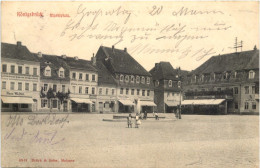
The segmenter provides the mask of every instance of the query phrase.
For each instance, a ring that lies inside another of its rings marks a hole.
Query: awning
[[[218,105],[222,103],[222,102],[226,100],[224,99],[197,99],[195,100],[185,100],[181,102],[181,105]]]
[[[91,102],[90,99],[74,98],[70,98],[71,100],[76,102],[77,103],[83,103],[88,104],[92,104],[92,100]]]
[[[130,106],[135,105],[131,100],[125,99],[121,99],[119,100],[123,105]]]
[[[140,105],[143,106],[156,106],[156,104],[154,102],[150,101],[140,101]]]
[[[169,107],[176,106],[177,106],[181,103],[179,102],[173,101],[175,102],[165,102]]]
[[[33,104],[34,102],[32,98],[24,97],[1,97],[1,98],[3,102],[3,103],[12,104],[16,103],[21,104]]]

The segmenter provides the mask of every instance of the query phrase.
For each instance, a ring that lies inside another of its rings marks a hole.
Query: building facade
[[[108,71],[116,81],[116,96],[117,100],[116,105],[116,112],[142,112],[144,111],[151,112],[155,109],[152,107],[156,106],[154,103],[154,91],[151,74],[144,69],[137,61],[133,59],[133,57],[129,55],[126,48],[123,50],[115,49],[113,45],[112,48],[101,46],[98,51],[96,55],[96,61],[99,63],[104,65]]]
[[[40,78],[40,61],[32,55],[25,45],[24,47],[21,42],[17,42],[17,45],[13,44],[1,43],[1,78],[2,82],[1,99],[2,99],[1,104],[1,108],[3,112],[21,112],[28,111],[30,112],[38,110],[40,106],[40,102],[38,101],[40,98],[39,90]]]
[[[207,61],[189,74],[185,83],[185,101],[181,104],[185,105],[184,112],[199,113],[206,113],[210,111],[211,113],[216,114],[238,113],[239,114],[244,113],[248,114],[253,113],[259,113],[259,51],[255,46],[254,50],[221,55],[212,57]]]

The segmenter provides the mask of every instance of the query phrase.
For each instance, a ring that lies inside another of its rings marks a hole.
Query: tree
[[[54,97],[55,99],[55,95],[54,92],[52,88],[49,88],[49,89],[46,96],[47,97],[50,110],[51,113],[52,111],[52,103],[51,102]]]
[[[67,93],[63,92],[59,92],[59,90],[56,94],[56,96],[59,100],[61,105],[63,104],[64,100],[69,98],[70,92],[70,91],[69,89]]]

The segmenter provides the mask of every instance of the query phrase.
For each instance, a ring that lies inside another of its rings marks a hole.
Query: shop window
[[[126,88],[126,95],[130,94],[129,93],[129,88]]]
[[[37,84],[34,83],[33,86],[33,91],[37,91]]]
[[[243,108],[248,109],[249,105],[249,103],[247,102],[245,102],[245,107]]]
[[[82,80],[82,73],[79,73],[79,80]]]
[[[142,90],[142,96],[145,96],[145,90]]]
[[[255,72],[251,70],[250,72],[249,70],[249,79],[254,79],[255,75]]]
[[[16,83],[12,82],[10,84],[10,90],[14,90],[15,86],[15,84]]]
[[[29,91],[29,83],[25,83],[25,90],[28,91]]]
[[[11,73],[15,73],[15,66],[13,65],[11,65]]]
[[[88,87],[85,87],[85,94],[88,94]]]
[[[2,108],[9,108],[10,106],[10,104],[4,103],[2,103]]]
[[[48,103],[48,100],[46,99],[42,99],[41,102],[41,107],[43,108],[47,107]]]
[[[244,89],[245,87],[245,94],[249,94],[249,86],[245,86]]]
[[[136,78],[136,83],[140,83],[140,77],[138,75]]]
[[[29,67],[26,67],[25,70],[26,74],[29,75]]]
[[[102,88],[99,88],[99,95],[102,95]]]
[[[20,82],[18,82],[18,90],[20,90],[21,92],[22,88],[22,83]]]
[[[22,74],[22,66],[18,66],[18,73],[21,74]]]
[[[57,92],[57,85],[55,84],[53,84],[53,92]]]
[[[2,72],[7,72],[7,65],[6,64],[2,64]]]
[[[95,88],[93,86],[92,90],[92,94],[95,94]]]
[[[37,68],[33,68],[33,75],[37,75]]]
[[[2,89],[6,89],[6,81],[2,81]]]
[[[121,88],[120,89],[120,94],[123,94],[123,90],[125,89]]]
[[[92,76],[92,81],[96,81],[96,78],[94,74]]]
[[[58,101],[57,100],[53,100],[52,103],[52,108],[57,108],[58,106]]]
[[[136,89],[131,89],[131,95],[134,95],[134,90]]]
[[[150,96],[150,90],[147,90],[147,96]]]
[[[252,109],[256,109],[256,102],[252,102]]]
[[[140,95],[140,89],[137,89],[137,95]]]
[[[21,108],[29,108],[29,105],[27,104],[21,104]]]
[[[89,81],[89,74],[86,74],[86,81]]]
[[[234,94],[238,94],[238,87],[234,87]]]
[[[217,88],[217,91],[221,91],[221,88]]]

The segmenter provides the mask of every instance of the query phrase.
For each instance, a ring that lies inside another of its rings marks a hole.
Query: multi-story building
[[[146,110],[148,112],[152,112],[155,105],[153,97],[154,95],[154,91],[151,74],[144,69],[133,57],[129,55],[126,48],[123,50],[115,49],[113,45],[112,48],[101,46],[96,54],[96,58],[97,62],[102,63],[107,69],[111,74],[115,80],[117,85],[116,94],[117,96],[116,111],[121,112],[133,112],[133,111],[137,112]]]
[[[18,112],[29,111],[37,111],[40,105],[39,99],[40,99],[39,89],[40,77],[40,63],[38,59],[33,56],[26,46],[23,46],[21,42],[17,42],[17,44],[12,44],[2,43],[1,48],[1,65],[2,69],[1,73],[2,87],[1,97],[2,101],[2,111],[5,112],[11,111],[13,112],[20,111]]]
[[[70,69],[70,95],[72,112],[92,112],[96,111],[97,101],[97,94],[98,76],[98,72],[96,68],[94,66],[91,61],[84,60],[82,59],[78,59],[78,57],[69,57],[63,56],[63,60],[66,62]]]
[[[155,63],[155,66],[149,71],[152,75],[154,86],[154,97],[155,103],[157,106],[158,112],[171,112],[175,111],[180,104],[182,99],[182,95],[181,90],[182,86],[181,81],[181,77],[185,76],[189,72],[185,71],[179,69],[181,68],[176,69],[175,70],[169,62],[158,62],[160,63]]]
[[[69,96],[69,89],[70,83],[69,72],[69,68],[65,61],[63,61],[63,56],[49,55],[43,54],[40,52],[36,54],[33,55],[36,57],[40,60],[40,87],[41,85],[40,94],[40,100],[41,104],[38,110],[39,111],[43,111],[50,112],[48,111],[57,112],[67,112],[71,111]]]
[[[259,113],[259,51],[255,46],[254,50],[227,54],[212,57],[196,69],[189,74],[185,83],[185,99],[182,103],[185,107],[182,112],[188,112],[197,113],[199,112],[204,113],[208,112],[215,113]]]

